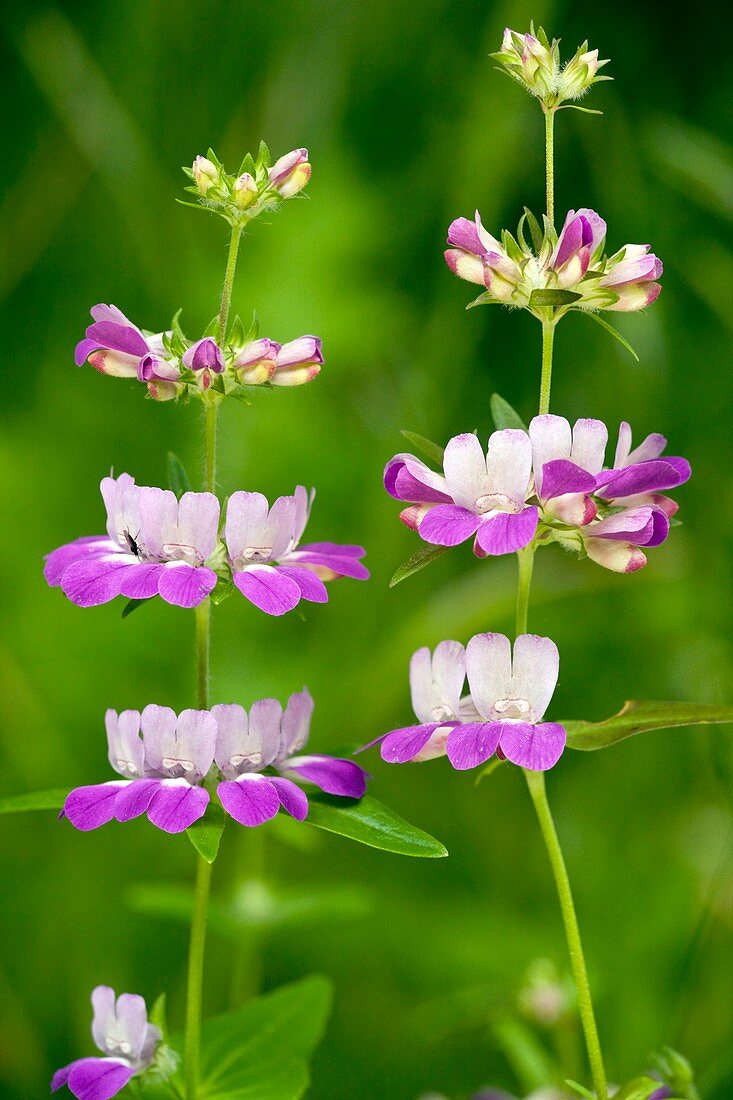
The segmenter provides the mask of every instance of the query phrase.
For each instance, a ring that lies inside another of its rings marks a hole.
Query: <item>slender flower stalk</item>
[[[209,897],[213,866],[199,854],[197,860],[194,899],[189,946],[185,1034],[184,1041],[184,1075],[187,1100],[195,1100],[198,1090],[201,1034],[202,997],[205,944]],[[197,706],[205,711],[209,706],[211,604],[208,599],[196,608],[196,664]],[[216,483],[217,433],[218,401],[211,398],[206,406],[205,423],[204,490],[214,494]],[[224,344],[227,327],[242,228],[237,225],[232,228],[219,314],[219,341]]]
[[[535,809],[555,881],[575,985],[587,1052],[597,1100],[608,1100],[607,1082],[577,917],[567,869],[547,797],[544,772],[525,769],[524,773],[531,798]],[[517,636],[527,632],[534,550],[531,545],[518,552],[518,578],[515,628]],[[542,368],[539,407],[539,415],[549,414],[553,356],[554,323],[550,320],[542,324]],[[547,215],[552,222],[554,203],[554,165],[552,111],[546,111],[546,151]]]
[[[546,168],[546,198],[547,216],[550,222],[554,227],[554,122],[555,110],[551,108],[544,108],[545,122]]]

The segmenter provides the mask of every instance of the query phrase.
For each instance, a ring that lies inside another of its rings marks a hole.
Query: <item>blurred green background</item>
[[[558,331],[553,410],[667,433],[672,453],[690,456],[695,478],[679,492],[684,523],[640,575],[619,577],[551,550],[540,556],[530,626],[557,639],[563,664],[551,717],[604,718],[630,697],[722,701],[730,667],[731,414],[733,313],[733,79],[716,38],[717,7],[672,14],[667,4],[603,5],[445,0],[156,2],[95,2],[8,8],[3,19],[4,131],[1,205],[3,357],[1,464],[5,527],[0,658],[1,794],[105,780],[104,708],[192,704],[192,615],[155,602],[122,623],[118,604],[82,612],[42,583],[42,554],[104,524],[97,482],[112,466],[148,484],[163,483],[168,448],[196,470],[201,458],[199,410],[145,402],[139,385],[73,368],[72,352],[94,302],[114,302],[144,328],[161,329],[180,305],[188,335],[198,335],[215,311],[225,256],[225,225],[175,204],[185,180],[178,168],[212,145],[230,170],[264,136],[275,154],[307,144],[315,170],[307,197],[253,228],[244,245],[234,305],[246,317],[256,306],[263,334],[284,342],[306,331],[322,334],[327,362],[318,381],[299,390],[255,393],[253,407],[224,408],[220,486],[283,494],[299,482],[319,488],[308,535],[368,546],[372,582],[333,585],[330,605],[275,621],[235,598],[215,612],[214,697],[224,701],[286,695],[307,683],[317,702],[311,743],[322,751],[357,744],[410,719],[406,664],[414,648],[485,629],[511,630],[514,561],[476,562],[466,545],[391,592],[388,577],[418,545],[381,487],[380,472],[407,428],[442,441],[462,430],[490,431],[488,397],[496,389],[529,418],[538,393],[539,327],[531,317],[493,309],[463,311],[473,291],[450,275],[441,258],[447,224],[479,207],[488,228],[515,227],[523,204],[542,208],[542,119],[537,106],[488,61],[506,23],[523,31],[532,17],[563,40],[567,55],[585,38],[613,63],[587,102],[602,118],[564,111],[557,122],[557,209],[591,204],[608,220],[610,246],[648,240],[666,264],[663,296],[647,316],[618,316],[618,326],[642,355],[640,366],[585,318],[571,315]],[[543,955],[565,967],[565,951],[551,880],[521,775],[507,768],[480,787],[442,762],[392,769],[373,756],[374,794],[447,843],[449,860],[410,862],[310,830],[265,826],[257,838],[229,829],[214,881],[219,901],[230,901],[236,880],[265,872],[272,889],[310,893],[311,919],[234,937],[214,929],[209,942],[206,1011],[226,1009],[233,979],[239,995],[317,970],[334,977],[338,993],[330,1030],[314,1062],[312,1097],[412,1099],[432,1088],[457,1099],[488,1083],[519,1087],[498,1034],[529,963]],[[733,905],[730,730],[651,734],[600,754],[566,754],[548,784],[574,883],[611,1079],[619,1080],[646,1067],[650,1050],[669,1041],[697,1065],[706,1100],[733,1096],[731,944]],[[83,836],[42,813],[1,820],[0,1092],[9,1098],[45,1096],[52,1068],[90,1051],[88,993],[100,981],[150,997],[167,988],[174,1024],[182,1021],[185,927],[150,911],[159,883],[188,884],[194,860],[190,845],[138,822]]]

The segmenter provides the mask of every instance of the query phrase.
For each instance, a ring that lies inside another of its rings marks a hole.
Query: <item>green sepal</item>
[[[248,173],[254,177],[256,169],[254,160],[250,152],[248,152],[241,163],[237,173],[237,178],[246,173]]]
[[[600,722],[569,720],[561,723],[567,731],[567,745],[575,750],[590,751],[607,747],[627,738],[644,732],[701,725],[733,723],[733,705],[677,702],[628,701],[618,714]]]
[[[483,292],[465,306],[466,310],[468,310],[484,304],[507,304],[501,302],[491,295],[490,291]]]
[[[222,807],[216,803],[210,802],[204,816],[186,830],[186,834],[191,843],[200,855],[209,863],[213,863],[217,856],[220,842],[226,823],[226,815]]]
[[[549,307],[557,307],[571,304],[581,299],[582,295],[573,291],[558,289],[536,289],[532,291],[529,300],[529,308]]]
[[[231,347],[239,349],[245,344],[245,332],[243,322],[237,313],[230,328],[226,343]]]
[[[633,1079],[629,1082],[616,1093],[614,1100],[647,1100],[656,1091],[660,1088],[660,1081],[644,1073]]]
[[[214,605],[218,606],[231,596],[234,590],[234,584],[230,578],[219,576],[215,586],[209,595],[209,597]]]
[[[259,319],[256,311],[253,311],[252,320],[249,327],[244,336],[244,343],[247,344],[257,339],[259,334]]]
[[[121,617],[123,620],[125,619],[139,608],[148,603],[152,597],[144,598],[129,599],[124,606],[122,610]]]
[[[428,858],[440,858],[449,855],[444,845],[427,833],[408,823],[393,811],[369,795],[356,801],[323,794],[309,795],[309,813],[305,820],[307,824],[348,838],[371,847],[406,856]]]
[[[267,170],[271,165],[271,157],[269,149],[266,143],[261,140],[259,145],[258,154],[255,167],[257,171],[262,170]]]
[[[531,235],[535,253],[539,256],[544,240],[544,236],[537,220],[534,214],[529,208],[525,206],[524,212]]]
[[[430,545],[424,545],[395,571],[389,583],[389,587],[393,588],[404,580],[423,569],[451,548],[449,547]]]
[[[45,810],[60,810],[63,806],[69,790],[56,788],[38,792],[32,792],[8,796],[0,798],[0,814],[4,814]]]
[[[499,430],[508,428],[521,430],[527,432],[527,427],[522,419],[513,407],[502,397],[498,393],[493,393],[490,399],[490,408],[495,427]]]
[[[174,452],[169,451],[167,457],[168,476],[169,486],[179,500],[186,493],[191,491],[191,485],[186,471],[181,461]]]
[[[219,330],[219,315],[217,314],[212,319],[206,327],[203,334],[203,337],[212,337],[218,340]]]
[[[417,433],[407,430],[401,430],[401,434],[428,458],[442,466],[445,448],[440,445]]]

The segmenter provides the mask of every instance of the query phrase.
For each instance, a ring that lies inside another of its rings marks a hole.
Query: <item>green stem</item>
[[[549,412],[553,362],[554,335],[555,323],[552,319],[542,321],[542,358],[540,392],[539,414],[543,415]]]
[[[545,139],[546,161],[546,212],[550,223],[554,225],[554,109],[545,109]]]
[[[597,1100],[608,1100],[607,1083],[577,918],[566,866],[546,794],[544,773],[525,770],[525,777],[538,819],[547,850],[554,877],[561,909],[572,970],[577,991],[578,1003]]]
[[[516,607],[516,635],[527,633],[529,602],[533,571],[535,548],[531,545],[517,552],[518,572]]]
[[[194,897],[189,946],[184,1052],[185,1100],[196,1100],[198,1093],[201,1035],[201,1025],[205,943],[212,865],[200,855],[197,859]],[[196,672],[197,704],[200,709],[209,709],[211,605],[208,599],[196,608]],[[242,226],[232,228],[219,312],[218,333],[221,345],[225,341]],[[212,398],[206,406],[204,432],[205,439],[204,490],[213,494],[216,490],[217,439],[217,398]]]

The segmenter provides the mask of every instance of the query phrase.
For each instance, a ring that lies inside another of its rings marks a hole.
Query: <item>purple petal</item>
[[[599,484],[603,486],[602,495],[608,499],[617,499],[649,492],[656,492],[676,487],[687,481],[691,474],[690,464],[684,459],[676,457],[664,457],[626,466],[618,472],[611,471],[605,472],[599,476]]]
[[[149,806],[162,781],[161,779],[143,778],[131,782],[119,794],[114,805],[114,817],[121,823],[138,817],[147,812]]]
[[[79,787],[71,791],[65,799],[62,815],[68,819],[74,827],[82,831],[91,831],[111,821],[115,816],[116,799],[128,786],[128,782],[119,780],[97,785]]]
[[[621,512],[611,514],[588,530],[588,537],[594,539],[598,538],[625,541],[638,545],[646,545],[649,539],[660,533],[661,529],[660,525],[661,521],[655,517],[655,512],[662,514],[660,510],[645,506],[633,509],[627,509]]]
[[[150,803],[147,813],[150,822],[165,832],[173,834],[182,832],[203,816],[210,801],[209,793],[202,787],[189,785],[185,779],[166,779],[161,782]]]
[[[487,723],[471,723],[458,726],[449,734],[446,747],[447,755],[453,767],[458,770],[467,770],[482,764],[494,754],[498,746],[502,731],[501,722],[489,722]]]
[[[74,355],[74,359],[77,366],[83,365],[91,354],[100,347],[98,342],[92,339],[85,338],[76,344]]]
[[[447,238],[449,244],[481,256],[487,251],[480,238],[474,221],[463,218],[458,218],[452,222],[449,228]]]
[[[223,781],[218,785],[217,792],[223,808],[234,820],[245,826],[254,827],[272,818],[277,814],[281,804],[280,796],[271,779],[251,772],[233,781]]]
[[[381,741],[381,756],[387,763],[402,763],[410,761],[420,753],[436,730],[447,723],[434,723],[430,724],[403,728],[388,733]]]
[[[269,566],[253,566],[244,571],[233,573],[233,582],[243,595],[258,608],[268,614],[275,616],[283,615],[297,606],[301,598],[301,587],[291,578]]]
[[[328,593],[322,580],[312,570],[305,568],[278,566],[277,571],[293,580],[299,587],[303,598],[310,602],[321,603],[328,603]]]
[[[134,556],[120,553],[117,560],[110,554],[101,559],[97,557],[72,563],[64,572],[61,581],[62,591],[72,602],[81,607],[97,606],[110,601],[120,594],[120,586],[125,569],[134,561]]]
[[[647,540],[643,545],[650,547],[654,547],[662,544],[668,536],[670,527],[668,515],[662,509],[656,508],[652,508],[652,530]]]
[[[389,461],[384,469],[384,484],[387,491],[396,499],[416,503],[452,503],[452,498],[442,490],[445,484],[443,476],[433,471],[418,459],[408,454],[399,454]]]
[[[141,563],[129,567],[121,577],[119,585],[119,594],[129,599],[146,599],[158,595],[160,578],[166,570],[166,565],[154,563]]]
[[[560,268],[572,258],[582,246],[591,242],[592,238],[591,228],[586,218],[575,216],[569,213],[559,239],[555,257],[552,265],[554,269]]]
[[[541,485],[541,497],[543,501],[549,500],[555,497],[570,493],[580,493],[584,494],[593,492],[596,486],[596,477],[569,460],[558,459],[547,462],[542,468]]]
[[[305,820],[308,814],[309,805],[305,792],[296,784],[286,778],[274,777],[268,777],[271,784],[276,790],[281,805],[290,816],[300,821]]]
[[[108,349],[137,357],[141,357],[149,351],[148,343],[137,328],[133,324],[123,325],[107,321],[93,323],[87,328],[86,335],[89,340],[95,341],[98,348]]]
[[[109,1100],[122,1090],[134,1075],[135,1069],[125,1062],[109,1058],[84,1058],[71,1064],[66,1083],[77,1100]]]
[[[44,570],[44,578],[49,585],[54,587],[59,585],[63,574],[67,567],[77,561],[102,556],[111,552],[116,552],[117,548],[113,542],[105,535],[84,537],[56,549],[47,555]]]
[[[538,521],[538,508],[531,505],[518,514],[499,513],[481,522],[476,533],[476,542],[485,555],[501,555],[514,552],[527,546],[534,536]]]
[[[172,563],[165,566],[159,580],[158,591],[162,598],[170,604],[185,608],[191,608],[197,606],[206,598],[216,585],[217,576],[212,570],[205,567],[193,567],[185,563]]]
[[[295,772],[306,781],[314,784],[327,793],[352,798],[361,798],[365,792],[368,775],[359,765],[349,760],[321,755],[308,755],[285,760],[281,766],[283,770]]]
[[[427,512],[418,525],[419,535],[426,541],[434,545],[453,546],[460,544],[475,534],[481,521],[480,517],[464,508],[453,505],[437,505]]]
[[[562,726],[554,723],[534,724],[520,722],[506,721],[501,723],[502,727],[500,742],[500,748],[505,757],[516,765],[535,771],[544,771],[552,767],[560,757],[565,746],[566,734]]]
[[[359,546],[340,545],[333,543],[315,543],[303,545],[281,560],[289,565],[304,565],[322,569],[337,576],[345,576],[353,579],[366,580],[370,578],[369,570],[358,559],[366,554],[366,550]]]

